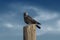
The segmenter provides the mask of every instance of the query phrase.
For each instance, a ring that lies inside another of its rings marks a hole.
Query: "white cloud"
[[[54,29],[51,27],[47,27],[48,32],[49,31],[53,31]]]
[[[6,22],[2,24],[4,27],[12,28],[16,29],[15,28],[21,27],[19,26],[21,25],[12,23]]]
[[[60,20],[57,20],[57,26],[60,27]]]
[[[15,27],[10,23],[5,23],[4,26],[10,28]]]
[[[60,27],[56,27],[56,28],[52,26],[48,25],[42,25],[40,30],[39,28],[37,31],[37,35],[43,35],[47,33],[58,34],[60,33]]]
[[[47,33],[48,29],[47,31],[47,26],[43,25],[43,27],[41,24],[41,29],[37,29],[37,35],[42,35],[46,33]]]
[[[45,11],[47,12],[43,11],[36,11],[37,13],[37,17],[36,15],[35,19],[40,20],[49,20],[57,18],[58,16],[57,12],[51,12],[47,11],[49,12]]]
[[[56,18],[58,16],[55,14],[42,14],[39,16],[41,19],[42,20],[48,20]]]

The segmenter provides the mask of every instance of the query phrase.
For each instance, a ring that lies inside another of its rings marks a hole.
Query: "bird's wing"
[[[28,16],[28,20],[30,20],[30,21],[41,25],[41,24],[28,15],[27,18]]]

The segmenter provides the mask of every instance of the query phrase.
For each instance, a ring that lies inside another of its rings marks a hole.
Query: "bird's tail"
[[[36,23],[41,25],[41,23],[38,22]]]
[[[36,24],[37,28],[41,29],[41,27],[37,25]]]

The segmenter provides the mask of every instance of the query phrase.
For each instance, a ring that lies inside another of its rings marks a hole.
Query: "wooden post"
[[[36,40],[36,28],[35,24],[30,24],[32,25],[25,26],[23,29],[23,40]]]

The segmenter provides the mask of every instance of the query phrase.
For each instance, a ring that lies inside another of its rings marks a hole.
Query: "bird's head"
[[[26,12],[24,12],[24,16],[27,16],[29,14]]]

